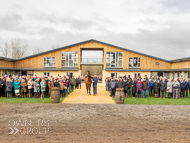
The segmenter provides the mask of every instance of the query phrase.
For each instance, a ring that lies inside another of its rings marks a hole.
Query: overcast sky
[[[144,53],[161,58],[169,60],[186,57],[190,57],[190,0],[0,0],[0,45],[2,45],[6,42],[8,42],[13,38],[19,38],[28,43],[30,48],[27,55],[31,54],[33,49],[39,47],[44,51],[50,50],[52,44],[58,45],[60,47],[91,39],[94,39],[105,42],[125,48]]]

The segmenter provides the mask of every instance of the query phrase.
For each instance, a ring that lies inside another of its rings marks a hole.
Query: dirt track
[[[25,142],[63,142],[67,143],[72,142],[84,142],[88,143],[97,142],[116,142],[120,143],[133,142],[151,142],[149,143],[158,142],[190,142],[190,106],[156,105],[110,105],[100,104],[96,105],[72,104],[58,104],[54,105],[50,104],[0,104],[0,142],[19,142],[17,143]],[[8,127],[13,127],[13,121],[22,120],[26,120],[24,119],[32,121],[31,128],[38,127],[37,120],[50,120],[49,125],[49,132],[46,134],[21,134],[20,125],[16,126],[20,131],[12,135],[8,135],[12,130]]]

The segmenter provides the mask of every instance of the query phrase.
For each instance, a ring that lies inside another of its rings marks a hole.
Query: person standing
[[[63,80],[64,90],[63,88],[64,97],[68,96],[67,95],[66,92],[67,94],[67,90],[68,80],[67,82],[65,78],[63,78]]]
[[[76,84],[76,80],[75,80],[74,76],[70,79],[71,89],[74,93],[74,88]]]
[[[40,97],[40,87],[39,78],[35,79],[34,83],[33,81],[34,89],[34,94],[35,98]]]
[[[118,82],[117,85],[118,83],[118,88],[123,88],[124,86],[124,82],[122,78],[123,77],[120,77],[117,82]]]
[[[137,84],[137,97],[140,98],[141,98],[142,87],[141,76],[139,76]]]
[[[28,85],[29,94],[29,98],[33,97],[32,96],[32,92],[33,90],[32,91],[33,86],[33,82],[32,78],[30,78],[27,85]]]
[[[17,77],[15,82],[14,80],[14,90],[16,98],[18,98],[20,95],[20,83]]]
[[[142,86],[143,94],[142,94],[145,99],[145,97],[148,98],[148,96],[147,91],[149,87],[149,83],[145,77],[142,83]]]
[[[137,82],[135,77],[133,77],[133,81],[131,83],[132,90],[132,94],[133,98],[135,98],[137,91]]]
[[[64,86],[62,81],[61,79],[59,83],[60,87],[60,98],[62,98],[64,89]]]
[[[44,98],[45,94],[46,86],[44,78],[43,78],[40,84],[41,86],[41,93],[42,91],[41,95],[41,99]]]
[[[112,81],[111,79],[110,85],[111,89],[110,87],[111,92],[111,96],[114,98],[115,97],[115,93],[117,86],[117,82],[115,76]]]
[[[105,80],[106,87],[106,91],[108,91],[108,75]]]
[[[81,84],[82,80],[80,76],[81,75],[78,76],[80,89],[81,89]]]
[[[93,94],[96,95],[97,95],[97,87],[98,79],[96,75],[93,77],[92,76],[93,89]]]
[[[162,79],[162,82],[160,83],[161,97],[159,98],[165,98],[166,96],[167,82],[166,84],[165,79]]]
[[[45,97],[49,96],[48,95],[49,89],[48,84],[49,80],[47,76],[46,75],[45,82],[46,86]]]
[[[6,88],[7,98],[11,98],[12,89],[13,85],[13,83],[10,79],[9,77],[6,82]]]
[[[2,78],[1,77],[0,75],[0,97],[2,97],[3,91],[3,85],[4,83]]]
[[[129,78],[127,78],[127,79],[124,83],[124,93],[126,98],[128,98],[128,91],[129,91],[131,86],[131,82]]]
[[[179,97],[177,96],[179,96],[178,92],[179,90],[180,84],[177,80],[176,78],[173,83],[173,98],[178,99]]]
[[[154,95],[156,99],[158,97],[158,93],[160,90],[160,85],[157,80],[155,80],[152,86],[153,86],[154,91]]]
[[[186,93],[186,97],[188,97],[188,90],[190,86],[188,79],[186,79],[185,82],[185,89],[184,87],[185,91],[184,92]]]
[[[70,94],[70,81],[69,76],[66,77],[67,85],[67,93]]]
[[[181,88],[180,93],[180,95],[183,99],[185,96],[185,91],[184,93],[185,89],[185,83],[181,77],[180,82],[180,90]]]
[[[58,78],[55,78],[54,87],[59,87],[60,89],[60,85],[58,81]]]
[[[75,88],[78,89],[79,83],[79,78],[77,76],[76,80],[76,84]]]
[[[159,78],[158,75],[156,79],[158,84],[159,84],[158,93],[158,97],[162,97],[160,95],[160,86],[162,81],[160,78],[162,78],[162,77]]]
[[[27,85],[25,80],[24,77],[21,81],[21,86],[22,98],[24,98],[22,97],[26,98],[26,94],[27,90],[26,89]]]
[[[150,77],[149,82],[149,97],[153,96],[152,95],[152,85],[153,81]]]
[[[167,86],[168,98],[171,98],[172,96],[173,88],[172,90],[173,86],[173,82],[172,84],[171,79],[169,79],[167,83]]]
[[[129,95],[130,97],[132,88],[131,85],[132,80],[129,74],[128,77],[128,78],[130,82]]]

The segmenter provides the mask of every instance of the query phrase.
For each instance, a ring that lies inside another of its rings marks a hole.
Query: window
[[[55,57],[44,57],[44,67],[55,67]]]
[[[138,79],[138,78],[140,75],[140,73],[134,73],[134,77]]]
[[[123,58],[123,52],[106,52],[106,67],[122,67],[123,65],[122,66],[123,62],[122,64]]]
[[[113,72],[115,73],[110,73],[111,78],[115,77],[116,79],[117,77],[117,73]]]
[[[129,68],[140,68],[140,57],[130,57],[129,60]]]
[[[44,72],[44,76],[50,76],[50,72]]]
[[[78,67],[78,52],[62,52],[61,57],[61,67]]]

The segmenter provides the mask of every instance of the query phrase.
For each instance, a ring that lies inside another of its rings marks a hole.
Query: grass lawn
[[[4,97],[0,98],[0,103],[51,103],[51,98],[48,97],[43,99],[39,98],[33,98],[35,97],[30,98],[29,99],[28,94],[26,98],[22,98],[21,99],[22,95],[21,93],[20,98],[14,98],[16,97],[10,98]],[[62,103],[64,99],[64,97],[60,98],[60,103]],[[71,88],[70,90],[70,94],[72,92]]]
[[[160,98],[156,98],[152,97],[146,98],[137,98],[127,97],[129,98],[125,98],[124,103],[125,104],[148,104],[163,105],[190,105],[190,99],[188,98],[182,98],[176,99],[170,98],[172,99],[164,98],[166,99]],[[113,100],[115,100],[114,97]]]
[[[3,97],[1,98],[0,99],[0,103],[51,103],[51,98],[48,97],[43,99],[39,98],[33,98],[35,97],[31,98],[26,97],[28,98],[9,98]],[[61,99],[60,97],[60,102],[61,104],[64,99],[64,97],[63,97]]]

